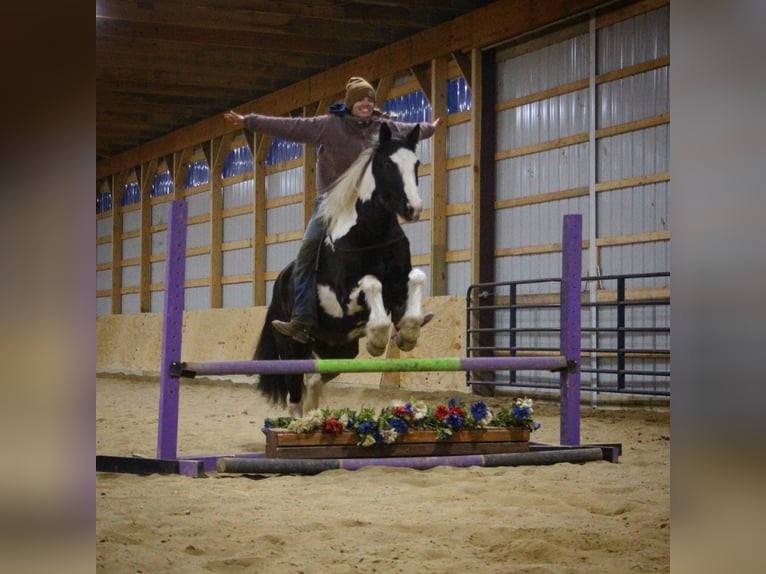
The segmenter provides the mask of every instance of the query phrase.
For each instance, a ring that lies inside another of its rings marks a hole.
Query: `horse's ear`
[[[388,142],[391,138],[392,134],[391,129],[385,121],[381,123],[379,134],[379,143],[383,143]]]
[[[415,124],[414,128],[409,132],[406,139],[407,145],[412,151],[415,151],[418,142],[420,138],[420,124]]]

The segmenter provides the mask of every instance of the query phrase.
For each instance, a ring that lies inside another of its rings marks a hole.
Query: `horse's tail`
[[[280,360],[281,356],[279,345],[272,324],[273,320],[289,320],[290,316],[292,297],[292,265],[281,272],[275,282],[273,290],[272,300],[269,306],[253,358],[255,360]],[[258,378],[257,389],[267,400],[271,405],[285,407],[290,387],[285,375],[275,374],[260,374]]]

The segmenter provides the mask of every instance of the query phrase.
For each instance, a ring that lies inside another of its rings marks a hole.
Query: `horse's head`
[[[372,174],[375,180],[375,192],[373,200],[383,204],[406,221],[412,222],[418,220],[424,207],[418,188],[418,170],[419,162],[415,152],[420,133],[418,124],[404,137],[393,135],[389,126],[383,121],[380,130],[378,144],[372,158]]]

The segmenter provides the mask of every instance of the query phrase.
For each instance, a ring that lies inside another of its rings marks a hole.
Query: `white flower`
[[[380,431],[383,438],[384,443],[389,444],[393,443],[398,437],[398,433],[393,429],[385,429]]]
[[[491,411],[489,410],[488,409],[486,414],[481,420],[477,421],[478,425],[482,428],[489,426],[493,419],[493,415]]]
[[[412,403],[412,408],[414,415],[415,420],[421,420],[426,417],[428,408],[424,400],[420,400]]]
[[[369,435],[368,435],[366,436],[365,436],[361,444],[361,446],[366,447],[370,446],[374,444],[375,444],[375,440],[373,436]]]
[[[303,417],[299,419],[296,419],[290,422],[287,429],[296,432],[308,432],[321,429],[324,423],[324,417],[320,409],[315,409],[310,411]]]
[[[525,398],[523,399],[517,399],[517,405],[522,408],[526,408],[530,410],[529,411],[531,414],[533,411],[532,406],[534,401],[530,398]]]

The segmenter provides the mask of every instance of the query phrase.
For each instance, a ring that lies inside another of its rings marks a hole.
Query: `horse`
[[[306,345],[276,331],[271,325],[274,320],[289,321],[293,305],[293,260],[279,273],[273,286],[272,297],[254,354],[253,360],[291,360],[317,358],[354,358],[358,355],[360,338],[366,337],[366,350],[373,356],[383,355],[391,337],[400,349],[410,351],[416,344],[422,327],[433,315],[424,315],[422,304],[426,273],[411,266],[410,244],[397,218],[410,222],[418,221],[424,207],[418,189],[418,161],[415,151],[419,136],[419,125],[404,135],[393,134],[390,127],[383,121],[376,145],[362,152],[355,162],[333,184],[318,208],[327,231],[317,258],[317,328]],[[256,388],[272,406],[287,407],[290,415],[296,418],[318,407],[324,385],[340,373],[314,373],[306,375],[260,374]]]

